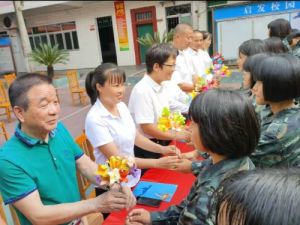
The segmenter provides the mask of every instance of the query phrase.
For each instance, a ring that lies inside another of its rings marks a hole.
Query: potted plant
[[[59,49],[57,44],[53,46],[51,44],[47,43],[48,44],[40,44],[35,50],[34,49],[30,55],[31,60],[43,65],[47,65],[47,75],[52,79],[54,75],[54,70],[53,65],[59,63],[67,64],[65,63],[67,63],[69,59],[69,52],[63,49]]]
[[[154,32],[153,36],[149,33],[148,33],[141,37],[137,39],[138,43],[139,43],[144,46],[149,47],[153,45],[154,44],[166,43],[170,43],[172,41],[174,32],[174,29],[172,29],[168,32],[164,31],[164,32],[161,38],[160,39],[160,34],[157,30],[157,32]]]

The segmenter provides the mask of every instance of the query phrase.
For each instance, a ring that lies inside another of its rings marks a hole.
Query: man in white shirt
[[[141,81],[138,82],[134,87],[131,93],[128,106],[131,114],[140,131],[154,142],[162,144],[169,144],[161,141],[167,141],[175,139],[178,140],[184,140],[189,141],[190,137],[189,132],[183,131],[171,131],[163,132],[157,128],[157,123],[158,119],[161,115],[162,109],[165,107],[172,108],[172,99],[170,99],[166,89],[162,83],[163,81],[170,80],[175,66],[176,54],[176,49],[168,44],[158,44],[160,45],[155,45],[148,49],[146,56],[146,64],[147,72]],[[136,146],[135,147],[135,157],[147,158],[154,157],[158,158],[161,155],[153,155],[152,152],[149,156],[149,151],[144,151]]]
[[[193,30],[191,26],[187,24],[178,24],[175,28],[173,39],[173,43],[174,47],[178,50],[178,55],[176,58],[176,65],[175,70],[172,77],[172,81],[174,81],[181,89],[182,90],[186,92],[190,92],[194,90],[194,87],[192,77],[192,68],[190,68],[188,61],[189,60],[187,54],[183,50],[187,49],[190,44],[192,40]]]
[[[187,48],[186,52],[188,56],[189,61],[187,62],[191,65],[189,66],[192,70],[193,80],[194,82],[197,77],[198,76],[203,76],[205,73],[205,65],[203,56],[200,52],[199,50],[203,47],[203,34],[198,30],[194,30],[193,35],[192,41],[189,48]]]

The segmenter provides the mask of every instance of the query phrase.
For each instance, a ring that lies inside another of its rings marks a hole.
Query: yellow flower
[[[96,174],[101,176],[102,179],[108,178],[108,169],[107,165],[98,165],[98,171],[97,169]]]
[[[111,169],[118,168],[118,166],[119,166],[121,162],[119,161],[121,161],[121,157],[119,156],[111,156],[107,162],[109,166]]]
[[[168,117],[170,114],[170,109],[167,107],[163,107],[161,115],[163,116],[161,117]]]
[[[210,68],[206,68],[205,70],[205,74],[210,74]]]
[[[227,70],[226,73],[227,76],[230,76],[232,72],[230,71],[232,70]]]
[[[158,128],[167,129],[167,130],[171,128],[171,125],[169,117],[160,117],[158,121]]]
[[[188,94],[192,97],[192,100],[197,94],[197,92],[193,90],[193,91]]]

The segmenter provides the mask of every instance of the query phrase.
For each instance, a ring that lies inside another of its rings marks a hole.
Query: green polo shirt
[[[10,204],[25,197],[36,190],[37,190],[44,205],[53,205],[63,203],[69,203],[79,201],[80,197],[77,181],[76,172],[76,160],[83,155],[82,151],[73,139],[62,123],[58,123],[57,128],[50,132],[48,143],[38,139],[29,136],[22,132],[18,124],[14,136],[4,144],[0,151],[0,191],[4,200],[5,204]],[[20,221],[22,225],[32,224],[17,210]]]

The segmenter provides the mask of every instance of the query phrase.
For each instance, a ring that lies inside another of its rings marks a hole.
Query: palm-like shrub
[[[48,43],[46,44],[40,44],[40,46],[34,50],[32,52],[30,56],[31,60],[43,65],[47,65],[47,75],[52,79],[54,75],[54,70],[53,65],[58,63],[62,63],[65,64],[68,62],[69,58],[69,54],[66,50],[62,49],[59,49],[57,45],[52,46],[52,45]]]
[[[147,33],[143,36],[137,39],[138,43],[139,43],[144,46],[149,47],[150,47],[155,44],[165,43],[169,43],[172,41],[174,32],[174,29],[172,29],[168,32],[165,31],[162,36],[161,38],[159,32],[154,32],[153,36],[149,33]]]

